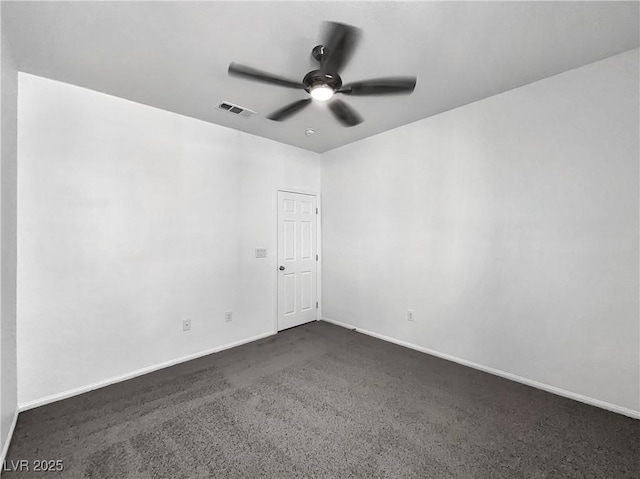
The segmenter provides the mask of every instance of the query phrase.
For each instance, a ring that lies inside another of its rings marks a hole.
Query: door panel
[[[301,311],[312,309],[312,305],[311,301],[312,297],[312,280],[310,272],[306,271],[301,273],[301,303],[300,307]]]
[[[301,259],[304,260],[310,260],[312,255],[313,245],[313,240],[312,236],[313,230],[312,223],[308,221],[301,222]]]
[[[285,274],[283,278],[284,286],[284,315],[290,315],[295,314],[296,310],[296,290],[295,279],[296,279],[294,274]]]
[[[278,191],[278,330],[285,329],[317,319],[317,261],[316,257],[317,247],[317,200],[315,196],[302,194]]]
[[[283,241],[284,243],[284,261],[295,261],[296,259],[295,255],[296,251],[296,233],[295,235],[296,226],[295,221],[285,220],[284,223]]]

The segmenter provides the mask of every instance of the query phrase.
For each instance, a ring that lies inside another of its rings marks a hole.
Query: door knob
[[[280,266],[279,269],[281,271],[285,270],[285,267],[284,266]]]

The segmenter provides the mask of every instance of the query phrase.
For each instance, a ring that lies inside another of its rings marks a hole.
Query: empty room
[[[3,478],[488,478],[640,478],[640,2],[276,1],[1,1],[0,322],[0,444]]]

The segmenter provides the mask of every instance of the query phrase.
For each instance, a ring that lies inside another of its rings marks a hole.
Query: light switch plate
[[[266,258],[267,256],[267,250],[264,248],[256,248],[255,251],[255,257],[258,258]]]

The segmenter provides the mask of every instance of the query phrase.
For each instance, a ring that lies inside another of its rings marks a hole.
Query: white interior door
[[[317,196],[282,191],[278,191],[278,327],[278,331],[312,321],[317,319],[317,213]]]

